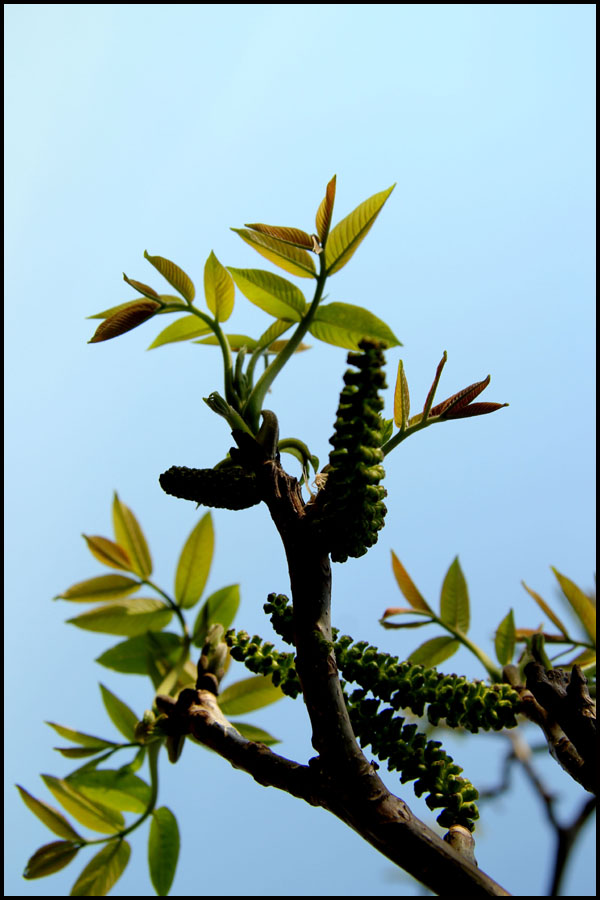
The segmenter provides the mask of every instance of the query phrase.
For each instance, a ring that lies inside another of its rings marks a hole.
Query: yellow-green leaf
[[[395,388],[394,399],[394,422],[397,427],[401,429],[405,428],[408,422],[410,413],[410,401],[408,383],[406,377],[402,360],[400,360],[398,366],[398,370]]]
[[[240,593],[238,583],[223,588],[210,595],[200,609],[192,632],[194,645],[201,647],[204,645],[209,627],[216,623],[221,624],[226,630],[231,626],[240,604]]]
[[[134,774],[124,769],[119,770],[101,769],[84,769],[74,773],[65,779],[70,785],[93,801],[99,802],[103,805],[113,809],[141,814],[146,811],[151,797],[151,786]]]
[[[152,349],[169,343],[190,340],[204,334],[211,332],[212,328],[196,315],[187,315],[176,320],[161,331],[147,349]]]
[[[67,622],[85,630],[131,637],[142,634],[147,631],[160,631],[168,625],[172,616],[172,610],[156,598],[138,597],[117,600],[109,604],[96,607],[75,617],[68,619]]]
[[[153,811],[150,828],[148,844],[148,858],[151,880],[157,896],[167,896],[171,887],[175,873],[179,854],[180,844],[179,831],[176,818],[169,808],[161,807]]]
[[[214,545],[214,533],[211,513],[207,512],[191,532],[185,544],[178,562],[175,579],[175,596],[177,604],[184,608],[191,608],[200,599],[208,577],[212,560]]]
[[[384,204],[395,186],[393,184],[390,188],[374,195],[362,203],[351,213],[336,225],[329,234],[326,245],[325,254],[327,274],[330,275],[342,268],[349,260],[370,229]]]
[[[124,281],[144,295],[153,300],[158,300],[160,295],[151,287],[138,281],[130,279],[123,272],[123,277]]]
[[[312,237],[304,231],[296,228],[290,227],[271,226],[259,223],[254,224],[247,224],[246,227],[265,235],[275,238],[287,244],[303,249],[314,251],[314,242]]]
[[[49,775],[41,775],[42,779],[55,797],[68,812],[83,825],[97,832],[112,834],[120,830],[124,824],[123,816],[118,812],[106,808],[97,803],[90,800],[71,787],[67,782]]]
[[[134,571],[143,578],[147,578],[152,572],[152,561],[147,543],[138,521],[132,511],[120,501],[115,491],[113,505],[113,523],[116,541],[120,546],[124,547],[132,561]]]
[[[364,308],[349,304],[336,302],[319,307],[309,328],[310,333],[320,340],[341,347],[349,349],[359,349],[358,344],[363,338],[368,337],[385,341],[389,347],[401,344],[389,327],[380,319]]]
[[[470,619],[469,600],[467,585],[459,563],[458,557],[456,557],[449,568],[444,580],[441,593],[440,610],[441,619],[446,623],[458,629],[465,635],[468,631]]]
[[[135,328],[155,315],[160,305],[151,299],[143,301],[135,301],[103,321],[101,323],[88,343],[93,343],[105,341],[121,335]]]
[[[230,316],[234,308],[235,289],[232,279],[228,271],[220,262],[212,250],[204,267],[204,286],[206,302],[209,309],[218,321],[226,321]]]
[[[595,643],[596,639],[596,608],[594,603],[590,597],[576,584],[553,567],[551,567],[554,574],[558,581],[563,592],[592,641]]]
[[[144,250],[144,256],[163,276],[187,301],[191,303],[195,296],[195,288],[193,283],[189,277],[181,268],[171,261],[160,256],[151,256]]]
[[[566,627],[546,602],[539,594],[528,587],[524,581],[521,581],[521,584],[548,617],[565,637],[568,633]]]
[[[100,686],[102,697],[107,713],[115,726],[127,740],[133,741],[135,736],[135,727],[139,719],[128,705],[102,684]]]
[[[82,534],[93,556],[106,566],[129,571],[133,571],[133,565],[128,553],[124,548],[111,540],[100,536],[89,536]]]
[[[291,319],[295,321],[300,321],[305,311],[306,301],[301,291],[287,279],[264,270],[246,269],[238,269],[229,267],[229,271],[241,292],[253,303],[271,315],[279,319]]]
[[[81,840],[81,836],[78,833],[70,824],[60,811],[40,800],[34,797],[18,784],[17,787],[23,801],[30,810],[53,832],[63,838],[70,840]]]
[[[336,176],[334,175],[327,186],[325,196],[318,209],[316,216],[316,223],[317,233],[322,245],[325,245],[329,231],[335,198],[336,184]]]
[[[109,575],[99,576],[74,584],[54,599],[62,599],[79,602],[87,602],[101,600],[119,599],[134,592],[140,588],[140,582],[122,575],[113,574]]]
[[[116,746],[115,742],[93,736],[49,721],[45,723],[52,728],[62,737],[84,747],[95,748],[101,749]]]
[[[81,846],[68,841],[55,841],[40,847],[30,858],[23,873],[23,877],[29,880],[47,876],[66,867],[77,853]]]
[[[264,744],[268,747],[281,742],[280,739],[275,738],[269,733],[258,727],[237,721],[231,723],[242,736],[251,741]]]
[[[121,839],[117,841],[111,841],[100,850],[85,867],[70,892],[70,896],[106,896],[123,872],[129,860],[131,850],[130,846],[126,840]]]
[[[256,340],[246,335],[232,334],[227,334],[226,336],[231,350],[234,352],[238,351],[243,347],[252,352],[256,348],[257,344]],[[194,342],[198,344],[218,346],[219,342],[215,334],[208,337]]]
[[[495,650],[498,661],[502,666],[506,665],[511,662],[514,653],[515,643],[515,625],[514,620],[513,611],[511,608],[508,613],[504,618],[498,627],[495,636]]]
[[[227,716],[243,714],[266,706],[280,699],[284,696],[280,688],[273,685],[270,677],[260,675],[241,680],[227,687],[219,696],[218,703],[223,713]]]
[[[431,613],[431,609],[417,588],[402,564],[392,549],[392,566],[394,575],[399,587],[405,598],[413,609],[420,610]]]
[[[231,230],[238,234],[242,239],[268,260],[294,275],[301,277],[316,277],[316,271],[313,259],[307,251],[297,248],[264,234],[249,230],[232,228]]]
[[[460,643],[455,639],[449,636],[442,636],[430,639],[419,646],[414,652],[409,655],[408,659],[411,663],[431,667],[437,665],[451,657],[460,648]]]

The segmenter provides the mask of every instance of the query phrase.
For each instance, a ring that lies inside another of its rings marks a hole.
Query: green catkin
[[[343,562],[349,557],[361,557],[377,540],[387,510],[383,502],[386,491],[379,483],[384,477],[380,410],[384,407],[379,391],[385,387],[383,342],[364,338],[359,344],[361,352],[348,354],[348,364],[354,366],[358,371],[348,370],[345,374],[333,435],[329,440],[334,449],[330,452],[327,482],[317,496],[312,513],[316,529],[335,562]]]
[[[166,493],[179,498],[193,501],[203,506],[236,510],[248,508],[259,503],[260,499],[255,476],[238,466],[231,466],[214,469],[199,469],[177,466],[173,466],[159,477],[160,485]]]

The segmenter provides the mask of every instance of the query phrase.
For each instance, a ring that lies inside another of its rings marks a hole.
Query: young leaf
[[[515,628],[513,612],[511,608],[498,627],[495,636],[495,650],[498,661],[502,666],[509,664],[513,657],[515,645]]]
[[[525,589],[548,617],[564,636],[567,636],[568,632],[566,627],[560,619],[543,599],[540,595],[527,586],[525,582],[521,580],[521,583]]]
[[[269,350],[272,352],[277,352],[274,343],[275,339],[285,332],[291,327],[292,323],[281,319],[278,319],[269,326],[256,342],[255,350]],[[287,343],[287,341],[278,343]]]
[[[197,616],[193,631],[193,643],[200,648],[204,645],[209,627],[213,624],[220,623],[226,631],[232,623],[239,607],[240,601],[239,583],[222,588],[210,595],[202,606]]]
[[[47,876],[62,869],[70,863],[80,849],[80,845],[67,841],[55,841],[40,847],[30,858],[23,873],[23,877],[29,880]]]
[[[466,407],[489,385],[490,379],[490,374],[484,380],[470,385],[443,401],[439,404],[432,408],[430,413],[433,417],[437,415],[443,416],[451,412],[455,415]]]
[[[151,256],[144,250],[144,256],[183,297],[191,304],[195,296],[195,288],[193,283],[189,277],[184,271],[171,261],[159,256]]]
[[[60,811],[42,801],[34,797],[19,785],[16,785],[23,801],[26,805],[52,832],[69,841],[83,840],[78,833],[70,824]]]
[[[75,584],[54,598],[80,602],[91,602],[105,600],[119,599],[136,591],[141,587],[140,582],[121,575],[110,575],[98,576]]]
[[[188,315],[177,319],[160,332],[149,346],[148,350],[170,343],[189,340],[210,332],[212,328],[196,315]]]
[[[316,338],[333,345],[349,349],[359,349],[359,342],[365,338],[373,338],[385,341],[389,347],[401,344],[389,327],[372,313],[361,307],[344,303],[334,302],[318,308],[309,330]]]
[[[328,184],[326,190],[326,194],[318,209],[316,216],[316,227],[318,236],[322,246],[325,246],[330,227],[335,197],[336,185],[336,178],[335,174]]]
[[[124,281],[151,300],[159,300],[159,294],[154,289],[147,285],[138,281],[130,279],[123,272],[123,277]]]
[[[409,655],[408,660],[412,663],[432,667],[439,664],[452,656],[460,648],[460,643],[455,639],[449,636],[440,636],[426,641],[417,648],[414,652]]]
[[[111,540],[100,536],[88,536],[83,534],[89,549],[93,556],[106,566],[119,569],[123,569],[127,571],[133,571],[132,562],[126,550]]]
[[[249,351],[253,351],[256,347],[258,341],[246,335],[228,334],[226,336],[231,350],[235,352],[239,351],[243,346]],[[208,345],[219,346],[219,341],[215,334],[193,343]]]
[[[100,738],[51,722],[45,722],[62,737],[84,747],[101,749],[118,746],[115,742]]]
[[[350,259],[370,229],[384,204],[395,186],[393,184],[390,188],[374,195],[362,203],[351,213],[336,225],[330,233],[327,239],[325,254],[327,274],[330,275],[342,268]]]
[[[307,251],[289,245],[267,235],[245,229],[230,229],[236,233],[259,253],[270,261],[291,274],[301,277],[317,277],[313,259]]]
[[[397,427],[401,429],[406,428],[409,419],[410,411],[410,401],[408,383],[406,377],[402,360],[399,360],[397,377],[396,381],[394,397],[394,422]]]
[[[299,229],[291,227],[268,226],[268,225],[258,223],[256,224],[246,224],[246,227],[265,235],[275,238],[284,243],[306,250],[313,251],[314,247],[313,238],[307,233]]]
[[[275,738],[267,732],[260,728],[246,723],[236,721],[231,723],[238,730],[240,734],[248,740],[270,746],[281,742],[280,739]]]
[[[206,302],[209,309],[218,321],[226,321],[230,316],[234,308],[235,289],[230,274],[217,258],[212,250],[204,267],[204,286]]]
[[[254,304],[276,318],[300,321],[305,311],[306,301],[301,291],[287,279],[264,270],[246,269],[238,269],[229,267],[229,271],[241,292]]]
[[[132,561],[134,571],[143,578],[147,578],[152,572],[152,562],[147,542],[136,518],[132,511],[120,501],[115,491],[113,505],[113,523],[116,541],[120,546],[124,547]]]
[[[179,635],[168,632],[148,632],[121,642],[106,651],[97,658],[96,662],[115,671],[127,674],[138,674],[145,675],[149,674],[149,665],[161,663],[165,665],[165,671],[173,666],[181,655],[182,639]]]
[[[468,590],[466,582],[457,557],[456,557],[449,568],[444,580],[441,593],[440,608],[441,619],[446,623],[458,629],[465,635],[468,631],[470,619]]]
[[[159,304],[152,300],[135,301],[100,323],[93,336],[88,343],[93,343],[105,341],[121,335],[135,328],[153,316],[159,308]]]
[[[392,551],[392,566],[394,575],[398,585],[405,598],[414,610],[421,610],[425,612],[432,613],[431,609],[417,588],[393,550]]]
[[[175,598],[178,605],[183,608],[189,608],[195,605],[201,597],[209,574],[214,548],[214,533],[211,514],[207,512],[191,532],[183,548],[177,567],[175,579]]]
[[[151,799],[151,786],[134,774],[122,770],[96,769],[80,771],[66,777],[66,782],[93,801],[99,802],[103,805],[113,809],[141,814],[145,812]]]
[[[121,700],[107,688],[104,685],[100,684],[103,702],[106,710],[111,720],[115,726],[128,741],[133,741],[135,738],[135,727],[138,721],[138,716]]]
[[[48,775],[41,775],[42,778],[49,789],[65,809],[79,822],[92,830],[102,833],[114,834],[124,826],[124,819],[120,813],[106,808],[88,799],[73,788],[64,780]]]
[[[71,890],[70,896],[106,896],[122,874],[128,863],[131,850],[130,846],[125,839],[110,842],[101,849],[84,868]]]
[[[153,810],[148,843],[148,858],[150,875],[152,883],[157,895],[162,896],[167,896],[171,887],[175,873],[179,854],[180,844],[179,831],[176,818],[169,808],[165,807]]]
[[[273,685],[270,677],[260,675],[241,680],[227,687],[219,696],[219,706],[224,714],[226,716],[243,714],[266,706],[280,699],[284,696],[280,688]]]
[[[160,600],[156,598],[134,597],[115,601],[109,604],[96,607],[78,616],[68,619],[67,622],[85,630],[116,635],[131,637],[142,634],[148,631],[160,631],[168,625],[172,616],[172,611]]]
[[[551,567],[554,574],[563,592],[585,629],[591,639],[595,644],[596,636],[596,610],[595,605],[589,596],[584,593],[574,582],[562,574],[556,568]]]

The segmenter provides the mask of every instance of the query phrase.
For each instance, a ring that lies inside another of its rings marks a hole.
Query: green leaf
[[[392,549],[392,565],[394,576],[401,591],[413,610],[420,610],[431,614],[432,610],[420,593],[401,562]],[[384,618],[389,613],[385,612]]]
[[[409,655],[408,660],[412,663],[431,667],[437,665],[449,658],[459,649],[460,645],[459,641],[449,636],[440,636],[429,640],[425,642]]]
[[[70,896],[106,896],[123,872],[129,860],[131,849],[127,841],[122,839],[118,841],[112,841],[102,848],[85,867],[71,890]]]
[[[271,350],[271,352],[276,352],[275,348],[273,345],[277,338],[292,326],[291,322],[280,319],[278,319],[269,326],[256,342],[255,350]],[[287,341],[279,343],[287,344]]]
[[[295,321],[300,321],[306,309],[306,301],[301,291],[287,279],[264,270],[228,268],[238,288],[251,302],[271,315],[279,319],[291,319]]]
[[[100,536],[88,536],[83,534],[89,549],[93,556],[106,566],[113,568],[123,569],[127,571],[133,571],[133,564],[126,550],[111,540]]]
[[[23,877],[29,880],[47,876],[66,867],[76,855],[81,846],[68,841],[55,841],[40,847],[30,858],[23,873]]]
[[[146,811],[151,798],[151,787],[138,776],[122,770],[96,769],[74,773],[66,778],[67,783],[79,791],[88,798],[112,809],[142,814]]]
[[[219,623],[227,630],[233,622],[240,603],[240,596],[239,583],[222,588],[210,595],[200,609],[193,630],[193,643],[199,647],[203,646],[209,629],[212,624]]]
[[[229,318],[234,308],[235,290],[232,279],[228,271],[219,261],[212,250],[204,267],[204,286],[206,302],[209,309],[218,321],[223,322]]]
[[[219,707],[226,716],[243,714],[261,708],[279,700],[284,696],[280,688],[273,685],[270,677],[259,675],[233,683],[219,694]]]
[[[232,228],[231,230],[238,234],[241,238],[263,256],[289,273],[301,277],[317,277],[313,259],[307,251],[297,248],[267,235],[246,229],[240,229]]]
[[[114,574],[95,577],[75,584],[54,598],[80,602],[88,602],[102,600],[119,599],[138,590],[142,586],[140,582],[125,576]]]
[[[120,673],[147,675],[150,670],[150,665],[164,664],[166,670],[174,665],[181,655],[182,639],[179,635],[168,632],[150,632],[122,641],[100,655],[95,661],[102,665]]]
[[[70,824],[60,811],[40,800],[34,797],[19,785],[16,785],[22,799],[25,804],[52,832],[68,840],[83,840],[78,833]]]
[[[117,746],[115,742],[100,738],[48,721],[44,724],[47,724],[52,728],[62,737],[84,747],[100,749]]]
[[[449,568],[444,580],[441,593],[440,608],[440,616],[442,621],[458,629],[465,635],[468,631],[470,621],[469,600],[467,585],[459,563],[458,557],[456,557]]]
[[[144,256],[163,276],[187,301],[191,303],[195,296],[195,288],[193,283],[187,274],[173,262],[160,256],[151,256],[144,250]]]
[[[381,209],[395,186],[393,184],[390,188],[374,195],[362,203],[351,213],[336,225],[330,232],[326,243],[325,254],[327,274],[330,275],[342,268],[350,259],[370,229]]]
[[[104,685],[100,684],[103,702],[106,710],[111,720],[115,726],[126,739],[132,743],[135,739],[135,728],[139,719],[129,706],[121,700],[107,688]]]
[[[495,636],[495,650],[498,661],[503,666],[509,664],[513,657],[515,646],[515,625],[512,607],[498,626]]]
[[[542,597],[530,588],[527,585],[523,580],[521,584],[548,617],[564,636],[568,635],[567,629],[560,619],[543,599]]]
[[[210,332],[212,328],[196,315],[187,315],[176,320],[161,331],[147,349],[149,350],[170,343],[189,340]]]
[[[596,637],[596,608],[594,603],[591,598],[587,595],[571,580],[562,574],[555,568],[551,567],[554,574],[558,581],[563,592],[592,641],[595,645]]]
[[[406,377],[402,360],[398,362],[398,370],[395,388],[394,399],[394,422],[397,427],[401,429],[406,428],[410,414],[410,401],[408,383]]]
[[[168,807],[161,807],[153,811],[149,834],[148,849],[149,870],[152,883],[157,895],[162,896],[168,896],[174,877],[179,854],[180,844],[179,831],[176,818]]]
[[[108,809],[95,802],[90,800],[68,784],[65,780],[59,779],[49,775],[41,775],[42,778],[49,789],[61,804],[77,821],[96,832],[112,834],[119,831],[124,825],[124,819],[120,813]]]
[[[147,631],[160,631],[167,626],[172,617],[172,610],[156,598],[134,597],[115,601],[109,604],[96,607],[82,614],[67,620],[67,622],[85,630],[131,637],[142,634]]]
[[[113,503],[113,524],[117,543],[125,549],[132,561],[134,571],[143,578],[147,578],[152,572],[152,561],[147,543],[141,528],[131,509],[121,502],[115,491]]]
[[[189,608],[195,605],[201,596],[207,581],[211,565],[214,547],[214,533],[211,513],[207,512],[191,532],[185,544],[178,562],[175,578],[175,596],[177,604],[183,608]]]
[[[232,721],[231,724],[238,730],[240,734],[248,740],[270,746],[281,742],[280,739],[275,738],[269,733],[258,727],[237,721]]]
[[[401,344],[391,330],[384,322],[367,310],[351,304],[334,302],[318,308],[309,330],[316,338],[331,344],[349,349],[358,349],[358,343],[365,337],[378,339],[386,341],[389,347]]]
[[[226,336],[231,350],[235,352],[240,350],[243,347],[252,352],[257,346],[257,341],[249,336],[234,334],[227,334]],[[215,334],[203,339],[204,340],[194,341],[198,344],[218,346],[219,342]]]

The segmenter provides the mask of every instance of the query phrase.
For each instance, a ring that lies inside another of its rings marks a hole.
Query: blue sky
[[[387,322],[404,345],[388,352],[390,386],[402,357],[416,410],[423,401],[443,350],[449,352],[439,399],[492,373],[484,399],[511,403],[493,416],[456,422],[414,436],[386,459],[389,516],[378,543],[365,558],[334,567],[333,622],[344,631],[402,657],[419,642],[414,632],[383,632],[377,621],[385,607],[401,602],[391,571],[390,550],[395,550],[427,599],[436,604],[444,574],[457,553],[470,588],[474,638],[490,652],[495,627],[511,606],[519,625],[537,626],[541,617],[519,581],[558,604],[551,564],[589,590],[595,569],[594,396],[594,6],[581,4],[455,5],[10,5],[5,6],[6,148],[6,634],[6,778],[49,800],[38,773],[67,774],[69,762],[50,750],[56,742],[44,719],[114,737],[99,700],[99,679],[140,713],[152,702],[144,681],[90,664],[114,640],[63,625],[72,610],[50,599],[70,584],[101,573],[79,534],[109,534],[113,490],[137,513],[152,547],[158,583],[170,590],[180,547],[203,511],[163,495],[156,477],[172,464],[208,467],[224,456],[232,440],[201,399],[221,384],[217,351],[183,343],[145,352],[159,328],[152,322],[116,341],[88,346],[95,325],[84,317],[133,297],[121,274],[164,288],[142,251],[174,259],[202,288],[203,264],[212,249],[226,266],[270,267],[228,228],[254,221],[313,230],[315,211],[334,172],[338,185],[334,222],[372,194],[397,183],[378,220],[350,263],[328,285],[330,299],[363,305]],[[161,800],[178,814],[184,842],[172,895],[197,895],[199,866],[208,895],[414,895],[417,888],[337,820],[273,790],[263,790],[212,754],[189,746],[177,767],[163,765]],[[553,837],[525,780],[516,775],[511,793],[485,811],[476,835],[479,865],[516,895],[545,894]],[[283,553],[263,507],[237,514],[215,510],[216,550],[208,591],[239,581],[243,597],[237,626],[268,634],[262,607],[268,593],[288,590]],[[269,399],[285,436],[299,436],[325,461],[346,352],[315,341],[282,375]],[[80,861],[41,883],[19,877],[30,852],[53,837],[7,789],[6,894],[65,896],[82,866]],[[279,752],[303,762],[312,754],[304,709],[287,699],[252,717],[283,740]],[[478,787],[496,783],[507,744],[495,736],[449,742],[452,753]],[[132,835],[132,861],[112,895],[149,894],[144,828]],[[564,893],[591,895],[591,826],[587,827],[572,861]],[[584,798],[543,753],[538,764],[568,820]],[[258,335],[270,319],[238,293],[230,330]],[[484,678],[476,661],[461,650],[443,669]],[[429,823],[433,819],[407,786],[387,781]]]

